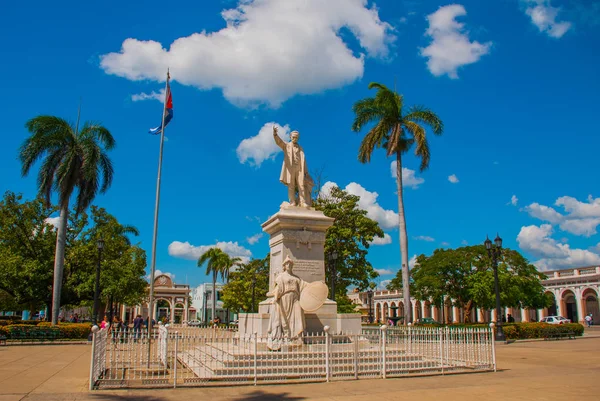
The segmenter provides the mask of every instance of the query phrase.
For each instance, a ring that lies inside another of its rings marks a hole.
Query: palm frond
[[[443,123],[441,119],[432,111],[428,109],[423,106],[414,106],[410,109],[408,114],[404,116],[404,120],[412,121],[412,122],[424,124],[428,125],[432,130],[435,135],[441,135],[443,132]]]
[[[415,154],[421,158],[420,172],[427,169],[429,165],[430,156],[430,152],[425,129],[420,125],[414,122],[409,120],[404,120],[404,126],[406,129],[412,136],[416,145]]]

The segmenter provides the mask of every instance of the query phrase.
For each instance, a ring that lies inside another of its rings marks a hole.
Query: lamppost
[[[502,251],[502,240],[497,233],[497,236],[494,240],[494,245],[487,235],[484,244],[489,256],[492,260],[494,275],[495,294],[496,300],[496,341],[505,341],[506,339],[502,329],[501,309],[499,285],[498,274],[498,259],[500,258]]]
[[[334,302],[335,300],[335,284],[337,273],[336,265],[336,261],[338,256],[337,252],[334,250],[329,256],[330,267],[331,271],[331,298]]]
[[[373,323],[373,311],[372,307],[373,291],[374,290],[370,289],[368,291],[367,289],[367,294],[369,310],[368,319],[371,324]]]
[[[97,326],[98,320],[99,301],[100,291],[100,273],[101,263],[102,251],[104,247],[105,243],[101,236],[96,243],[98,251],[97,265],[96,268],[95,290],[94,294],[93,315],[93,324]]]
[[[206,290],[206,284],[204,287],[203,312],[203,323],[205,324],[209,323],[207,322],[208,318],[208,301],[209,291]]]

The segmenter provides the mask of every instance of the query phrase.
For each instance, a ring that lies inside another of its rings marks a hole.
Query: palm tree
[[[217,275],[219,274],[223,275],[224,267],[228,264],[229,256],[219,248],[211,248],[203,253],[198,260],[197,266],[200,267],[206,263],[207,264],[206,273],[207,275],[212,274],[212,319],[214,320],[216,316],[216,287]]]
[[[111,186],[113,175],[112,163],[106,152],[114,148],[115,142],[110,132],[102,125],[86,122],[80,131],[62,118],[42,115],[29,120],[25,126],[31,134],[24,142],[19,150],[19,156],[22,166],[22,175],[26,177],[36,161],[43,159],[37,178],[38,191],[49,206],[53,190],[58,196],[58,203],[60,214],[55,255],[52,315],[52,324],[57,324],[60,307],[60,301],[64,261],[66,235],[70,199],[77,188],[75,210],[76,214],[82,212],[91,204],[98,192],[103,193]]]
[[[358,132],[368,124],[375,123],[362,140],[359,150],[358,158],[361,163],[368,163],[375,148],[384,148],[388,157],[395,154],[397,163],[396,169],[398,201],[399,231],[403,284],[404,312],[407,322],[412,321],[410,305],[408,243],[403,198],[402,171],[402,154],[406,153],[415,144],[415,154],[421,159],[420,172],[428,168],[430,160],[430,152],[425,129],[423,125],[429,126],[435,135],[441,135],[443,131],[443,124],[440,118],[432,111],[422,106],[414,106],[405,113],[403,101],[403,96],[398,94],[379,83],[369,83],[369,89],[377,89],[376,97],[371,97],[360,100],[354,104],[353,109],[355,117],[352,127],[353,131]]]

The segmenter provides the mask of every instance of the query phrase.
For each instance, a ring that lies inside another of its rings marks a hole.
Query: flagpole
[[[161,130],[161,135],[159,155],[158,170],[156,190],[155,210],[154,215],[153,240],[152,246],[151,263],[150,285],[149,298],[148,321],[148,367],[150,367],[151,346],[154,309],[154,284],[156,264],[156,250],[157,244],[158,222],[160,198],[161,177],[162,169],[162,163],[164,142],[165,118],[167,104],[169,93],[169,81],[170,79],[169,68],[167,74],[167,78],[165,88],[165,96],[162,119]]]

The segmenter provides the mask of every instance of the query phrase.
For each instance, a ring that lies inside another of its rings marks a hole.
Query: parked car
[[[565,318],[561,316],[548,316],[544,318],[539,321],[543,323],[554,324],[562,324],[571,323],[571,320]]]
[[[188,326],[197,326],[201,325],[201,322],[198,320],[190,320],[187,322]]]
[[[434,318],[428,317],[424,317],[416,320],[414,324],[417,325],[439,325],[441,324],[433,319]]]

